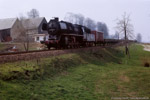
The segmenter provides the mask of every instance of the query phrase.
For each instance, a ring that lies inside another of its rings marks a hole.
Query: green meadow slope
[[[79,53],[67,54],[55,57],[46,58],[29,61],[25,61],[12,63],[2,64],[0,66],[0,100],[109,100],[115,97],[145,97],[150,98],[150,67],[144,67],[145,63],[150,63],[150,52],[143,51],[143,47],[139,45],[134,44],[130,46],[130,55],[131,55],[130,59],[124,55],[124,47],[114,48],[107,48],[95,51],[84,51]]]

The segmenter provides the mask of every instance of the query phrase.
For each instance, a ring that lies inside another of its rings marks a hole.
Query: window
[[[39,41],[39,37],[36,37],[36,40]]]

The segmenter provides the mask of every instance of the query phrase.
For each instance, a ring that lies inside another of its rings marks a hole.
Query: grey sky
[[[150,0],[0,0],[0,19],[4,18],[17,17],[18,17],[20,13],[23,13],[24,15],[33,8],[35,8],[40,11],[40,16],[47,17],[45,18],[49,21],[50,18],[59,16],[61,20],[63,20],[67,12],[79,13],[84,15],[85,17],[89,17],[97,21],[105,22],[107,25],[110,31],[110,34],[114,34],[115,33],[115,29],[114,28],[116,25],[116,19],[121,17],[125,11],[131,15],[132,24],[134,25],[134,34],[141,33],[143,37],[143,41],[148,42],[150,42]]]

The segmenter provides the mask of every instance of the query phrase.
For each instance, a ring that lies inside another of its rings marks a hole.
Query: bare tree
[[[116,31],[114,37],[115,35],[115,38],[119,40],[120,36],[118,35],[120,35],[118,31]]]
[[[110,35],[109,38],[116,39],[120,40],[118,39],[120,39],[119,34],[120,33],[116,31],[114,35]]]
[[[30,38],[28,34],[27,34],[25,29],[21,29],[20,31],[21,33],[18,39],[19,42],[23,44],[25,51],[29,51],[29,39],[30,41],[29,37]]]
[[[69,22],[74,23],[74,14],[70,12],[69,12],[65,15],[64,20]]]
[[[129,22],[131,22],[130,17],[130,15],[127,15],[125,12],[124,15],[123,14],[122,19],[118,19],[117,21],[117,25],[116,28],[120,34],[124,34],[125,44],[125,50],[127,56],[128,54],[130,58],[130,55],[128,45],[128,40],[133,38],[133,25]]]
[[[109,32],[108,28],[106,24],[101,22],[97,22],[97,30],[103,32],[104,34],[104,38],[108,38],[109,36]]]
[[[23,44],[25,51],[29,51],[29,43],[34,40],[31,38],[33,37],[29,36],[28,31],[28,29],[25,29],[23,26],[23,21],[26,20],[26,17],[22,16],[20,18],[19,16],[20,24],[22,27],[19,28],[20,35],[18,37],[16,41],[17,41]]]
[[[96,30],[97,27],[97,30],[103,32],[104,33],[104,37],[107,38],[109,37],[109,31],[107,25],[105,23],[99,22],[95,23],[95,21],[90,18],[86,18],[81,14],[76,14],[69,12],[68,12],[65,17],[64,20],[65,20],[74,24],[84,25],[85,26],[91,29],[92,30]]]
[[[76,17],[77,19],[76,20],[77,22],[76,23],[80,25],[83,25],[84,23],[84,19],[85,19],[83,15],[79,14],[77,14]]]
[[[26,19],[26,18],[23,13],[19,13],[19,18],[18,16],[19,20],[23,20]]]
[[[96,25],[94,21],[95,20],[89,19],[91,18],[86,18],[84,22],[84,25],[92,30],[96,30]]]
[[[65,20],[72,23],[82,25],[84,24],[84,19],[85,19],[83,15],[81,14],[76,14],[68,12],[65,17],[64,20]]]
[[[138,33],[136,38],[138,42],[141,42],[142,40],[142,35],[139,33]]]
[[[32,10],[27,13],[27,14],[29,18],[35,18],[39,17],[39,11],[36,9],[30,9]]]

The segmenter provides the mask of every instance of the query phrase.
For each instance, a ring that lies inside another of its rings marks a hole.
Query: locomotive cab
[[[95,41],[95,37],[94,34],[91,34],[91,30],[88,28],[84,26],[82,27],[83,33],[83,40],[89,42],[94,42]]]
[[[74,24],[74,30],[75,34],[82,35],[83,35],[83,33],[82,26],[80,25]]]

